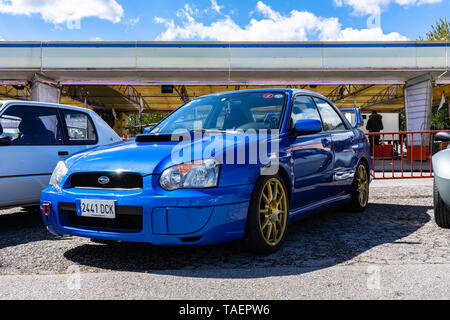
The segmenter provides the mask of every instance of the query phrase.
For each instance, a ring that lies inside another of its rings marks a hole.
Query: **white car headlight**
[[[209,159],[201,161],[182,164],[166,169],[161,175],[160,180],[160,184],[162,188],[168,191],[173,191],[178,189],[193,188],[191,189],[209,188],[216,187],[218,183],[220,167],[220,163],[214,159]]]
[[[59,187],[60,183],[61,185],[62,180],[67,173],[68,171],[66,164],[62,161],[59,161],[51,177],[50,182],[49,184],[55,187]]]

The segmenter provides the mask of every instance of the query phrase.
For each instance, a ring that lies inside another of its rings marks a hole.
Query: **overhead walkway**
[[[0,47],[0,80],[5,84],[18,84],[32,80],[35,73],[42,73],[63,85],[95,84],[108,85],[188,84],[193,85],[300,85],[311,84],[315,85],[344,84],[402,84],[411,79],[429,72],[438,84],[450,83],[450,74],[442,74],[447,71],[449,66],[447,42],[369,42],[365,43],[345,42],[272,42],[268,43],[190,42],[1,42]]]

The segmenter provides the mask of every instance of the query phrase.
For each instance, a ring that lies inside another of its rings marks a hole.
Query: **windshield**
[[[287,94],[278,92],[268,92],[253,92],[226,94],[195,99],[179,109],[152,129],[150,133],[167,134],[182,130],[189,131],[200,131],[253,130],[257,131],[262,130],[273,130],[280,129],[283,110],[287,99]]]

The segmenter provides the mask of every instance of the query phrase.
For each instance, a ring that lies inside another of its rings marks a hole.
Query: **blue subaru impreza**
[[[345,205],[351,210],[362,211],[368,206],[370,177],[372,172],[369,143],[363,132],[352,126],[339,110],[325,97],[305,90],[274,89],[231,92],[197,98],[185,104],[164,119],[147,134],[137,136],[135,140],[97,148],[71,156],[56,167],[49,185],[42,193],[41,205],[43,220],[48,230],[56,235],[71,235],[90,238],[96,241],[147,242],[156,245],[206,245],[238,240],[243,240],[251,250],[261,253],[270,253],[279,249],[285,238],[288,226],[292,221],[330,206]]]

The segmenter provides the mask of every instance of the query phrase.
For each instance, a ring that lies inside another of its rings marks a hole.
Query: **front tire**
[[[245,242],[249,250],[259,254],[270,254],[279,250],[283,243],[286,235],[289,211],[289,202],[287,190],[283,180],[279,175],[273,176],[261,177],[256,184],[250,204],[247,223]]]
[[[436,181],[434,181],[434,210],[435,220],[437,225],[442,228],[450,228],[450,210],[446,204],[445,204],[440,195],[436,183]]]

